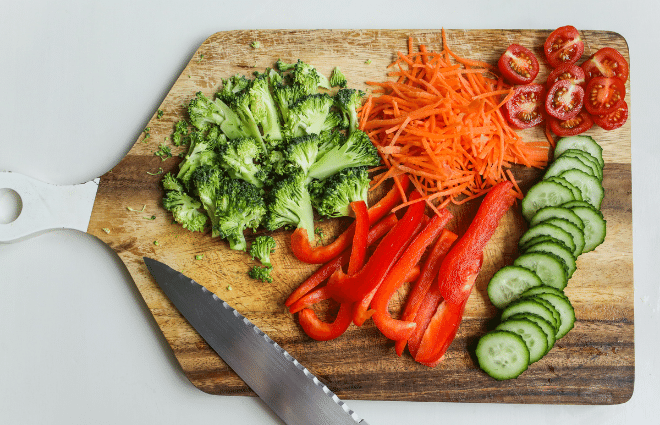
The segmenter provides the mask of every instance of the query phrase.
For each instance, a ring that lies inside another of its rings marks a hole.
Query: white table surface
[[[631,59],[635,321],[636,383],[632,400],[616,406],[561,406],[349,401],[349,405],[372,424],[451,423],[527,424],[532,418],[536,424],[642,424],[659,423],[660,365],[657,354],[660,304],[659,280],[653,268],[660,258],[660,228],[657,217],[660,203],[657,167],[660,148],[657,133],[658,66],[657,1],[557,1],[547,2],[474,0],[470,2],[415,1],[399,2],[306,1],[274,2],[244,0],[240,2],[208,1],[202,2],[117,0],[111,1],[5,1],[0,11],[0,170],[16,171],[54,183],[81,183],[106,172],[126,154],[198,45],[216,31],[239,29],[312,28],[506,28],[552,29],[569,23],[580,29],[608,30],[620,33],[628,41]],[[81,232],[61,230],[0,247],[0,424],[178,424],[183,423],[278,424],[282,423],[257,398],[212,396],[195,389],[185,377],[121,261],[113,251],[97,239]],[[0,205],[6,212],[12,205]]]

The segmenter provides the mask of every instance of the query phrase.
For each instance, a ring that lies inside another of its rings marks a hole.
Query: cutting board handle
[[[8,189],[18,194],[18,218],[8,223],[0,223],[0,243],[15,242],[50,230],[67,228],[80,230],[85,232],[89,223],[95,196],[98,188],[99,178],[83,184],[71,185],[57,185],[46,183],[18,173],[10,172],[0,172],[0,190]],[[12,197],[6,195],[3,199]]]

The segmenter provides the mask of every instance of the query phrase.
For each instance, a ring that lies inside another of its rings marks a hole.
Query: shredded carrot
[[[414,51],[413,39],[408,37],[408,53],[397,52],[396,58],[388,67],[388,76],[395,80],[366,82],[375,88],[359,111],[359,127],[371,137],[388,170],[376,176],[372,184],[372,190],[391,177],[397,185],[400,174],[407,174],[411,182],[431,208],[436,211],[452,203],[461,204],[487,193],[489,189],[504,180],[511,180],[519,199],[522,194],[510,169],[515,164],[541,168],[547,165],[552,140],[527,142],[508,124],[500,109],[513,93],[513,89],[493,73],[496,67],[485,62],[461,57],[448,47],[446,31],[442,29],[443,49],[437,53],[420,44],[418,52]],[[411,203],[404,197],[401,207]]]

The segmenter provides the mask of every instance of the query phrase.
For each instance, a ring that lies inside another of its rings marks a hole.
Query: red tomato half
[[[613,77],[595,77],[588,81],[585,90],[585,100],[584,105],[588,112],[593,115],[602,115],[610,113],[616,108],[618,103],[625,98],[625,85],[619,78]]]
[[[619,128],[624,125],[627,120],[628,116],[628,104],[623,99],[612,112],[604,115],[597,115],[593,116],[593,120],[597,125],[606,130],[613,130]]]
[[[555,68],[554,68],[548,77],[546,85],[548,89],[556,82],[560,80],[568,80],[575,84],[583,86],[585,83],[585,74],[583,69],[575,64],[565,64]]]
[[[504,79],[511,84],[526,84],[530,83],[535,79],[539,72],[539,65],[538,61],[532,52],[528,49],[518,44],[511,44],[502,55],[498,62],[498,68]]]
[[[583,109],[578,114],[576,117],[566,120],[559,120],[553,117],[548,117],[549,125],[551,132],[561,137],[573,136],[582,133],[587,130],[588,130],[593,126],[594,122],[591,116]]]
[[[555,30],[549,35],[544,44],[544,52],[549,65],[554,68],[564,64],[577,62],[581,56],[584,50],[584,44],[579,33],[575,27],[569,25],[561,27]]]
[[[567,120],[575,117],[582,108],[584,97],[584,89],[579,85],[574,84],[569,80],[560,80],[553,84],[548,91],[545,105],[546,111],[549,115],[561,120]]]
[[[512,126],[518,129],[530,128],[541,123],[544,118],[543,114],[545,101],[544,91],[544,86],[539,84],[526,84],[528,85],[517,86],[514,90],[514,95],[504,104],[504,114],[506,118]]]
[[[599,50],[581,65],[587,79],[598,77],[619,77],[625,84],[629,74],[629,66],[627,61],[615,48],[606,47]]]

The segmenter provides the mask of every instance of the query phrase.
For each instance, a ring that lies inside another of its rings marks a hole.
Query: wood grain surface
[[[605,195],[602,210],[608,224],[606,241],[594,251],[578,257],[578,268],[565,291],[576,309],[576,327],[545,356],[516,380],[497,382],[479,370],[473,354],[477,339],[497,323],[498,310],[489,303],[485,287],[494,272],[517,257],[517,240],[526,228],[518,204],[506,216],[486,249],[484,265],[466,309],[465,320],[443,363],[432,369],[414,362],[408,353],[398,358],[391,342],[385,339],[369,321],[361,329],[353,326],[336,341],[317,342],[308,338],[282,304],[291,291],[316,269],[291,257],[288,231],[274,232],[279,247],[273,257],[275,268],[271,285],[248,279],[247,271],[255,263],[247,253],[230,251],[225,242],[182,229],[162,207],[161,175],[148,174],[177,169],[177,154],[186,148],[173,148],[174,157],[164,161],[153,154],[161,143],[167,144],[175,122],[186,116],[184,107],[198,90],[211,96],[225,78],[237,73],[247,74],[273,66],[278,57],[286,61],[304,60],[328,76],[335,65],[341,67],[351,86],[368,91],[365,80],[385,81],[387,67],[400,51],[406,51],[408,36],[434,50],[442,49],[441,30],[268,30],[223,32],[212,35],[197,50],[160,106],[162,118],[155,113],[149,123],[150,137],[140,136],[123,161],[102,177],[88,231],[110,245],[122,259],[186,375],[197,388],[215,395],[255,395],[196,333],[157,287],[142,260],[143,255],[160,260],[198,281],[232,305],[302,363],[342,399],[571,404],[616,404],[629,400],[634,388],[634,345],[631,162],[630,122],[634,120],[634,105],[627,125],[611,133],[595,128],[588,132],[603,146]],[[542,58],[540,47],[551,30],[447,30],[450,47],[460,55],[493,63],[513,41],[528,47]],[[619,34],[601,31],[581,31],[585,44],[583,60],[603,46],[615,47],[629,60],[627,43]],[[461,235],[475,212],[480,200],[452,209],[456,217],[448,227]],[[542,170],[513,169],[524,191],[539,179]],[[318,223],[329,238],[347,226],[346,218]],[[523,131],[526,140],[544,140],[541,128]],[[392,301],[392,313],[396,316],[406,292],[405,286]],[[541,59],[540,82],[548,75],[548,68]],[[262,45],[256,49],[250,46],[255,39]],[[630,82],[627,97],[630,106]]]

